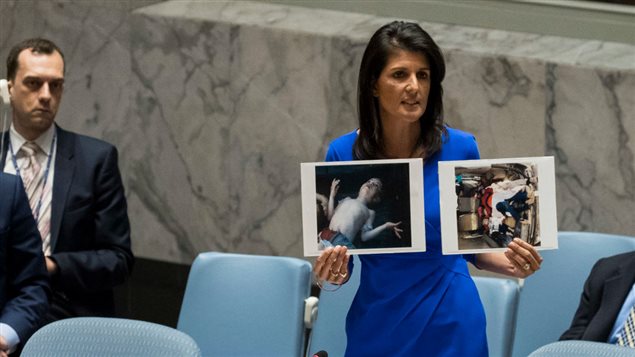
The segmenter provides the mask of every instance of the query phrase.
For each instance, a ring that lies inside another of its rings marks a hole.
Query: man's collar
[[[34,141],[46,155],[50,155],[51,145],[54,135],[56,128],[55,124],[52,124],[45,132],[36,139]],[[15,155],[17,152],[27,140],[21,135],[17,132],[13,124],[11,124],[10,131],[10,139]]]

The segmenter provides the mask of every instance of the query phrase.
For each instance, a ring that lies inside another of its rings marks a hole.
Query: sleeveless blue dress
[[[447,135],[444,135],[442,149],[424,162],[424,195],[426,242],[426,253],[372,254],[359,256],[362,265],[360,285],[346,319],[347,346],[346,357],[396,356],[413,357],[424,356],[479,357],[488,355],[485,314],[475,285],[469,274],[466,260],[473,262],[474,255],[442,255],[441,243],[438,177],[438,162],[446,160],[467,160],[480,158],[475,138],[471,134],[447,127]],[[352,146],[358,134],[354,131],[334,140],[329,146],[326,161],[353,161]]]

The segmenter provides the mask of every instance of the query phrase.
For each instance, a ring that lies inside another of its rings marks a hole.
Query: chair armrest
[[[306,299],[305,298],[304,321],[305,326],[308,330],[312,328],[313,324],[317,318],[319,298],[311,296]]]

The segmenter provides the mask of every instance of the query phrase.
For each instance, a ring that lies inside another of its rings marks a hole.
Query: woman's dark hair
[[[419,120],[421,129],[419,144],[423,146],[425,158],[429,157],[440,149],[443,134],[445,130],[443,119],[442,87],[441,83],[445,75],[445,62],[440,49],[428,33],[415,23],[399,21],[394,21],[378,29],[371,38],[363,55],[358,80],[358,109],[359,133],[353,148],[355,159],[372,159],[385,158],[382,127],[378,100],[374,95],[375,84],[387,63],[389,56],[400,50],[424,54],[429,63],[431,74],[430,90],[426,110]]]

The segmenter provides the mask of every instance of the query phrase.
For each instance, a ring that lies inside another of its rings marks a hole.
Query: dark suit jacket
[[[22,183],[17,176],[0,173],[0,322],[8,324],[16,331],[22,344],[35,331],[48,308],[50,290],[48,283],[48,277],[42,252],[42,242],[30,209]]]
[[[571,326],[559,339],[563,340],[582,340],[607,342],[616,318],[623,304],[635,281],[635,251],[601,259],[595,264],[585,284],[578,309],[574,316]]]
[[[70,301],[75,314],[81,316],[114,316],[114,300],[113,287],[123,283],[130,274],[134,260],[131,250],[130,227],[127,212],[127,206],[117,160],[118,155],[115,147],[101,140],[69,132],[57,127],[57,145],[52,198],[51,221],[51,257],[59,265],[59,274],[52,278],[53,291],[61,294]],[[9,133],[5,133],[7,144]],[[1,158],[4,165],[5,158]]]

